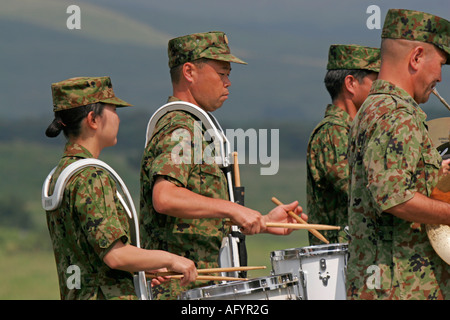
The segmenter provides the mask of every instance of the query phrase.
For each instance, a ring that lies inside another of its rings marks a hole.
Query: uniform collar
[[[84,147],[78,144],[77,143],[67,142],[65,146],[63,157],[67,157],[86,158],[93,158],[93,155]]]
[[[369,95],[369,96],[379,94],[385,94],[393,96],[403,101],[402,107],[407,107],[408,110],[420,118],[424,123],[427,117],[426,113],[422,110],[417,102],[403,89],[388,81],[378,79],[373,82]]]
[[[168,103],[171,102],[182,101],[182,100],[174,96],[169,96],[168,99],[167,103],[168,101]]]
[[[325,113],[325,118],[330,117],[331,117],[343,120],[342,121],[342,122],[350,124],[352,121],[352,120],[349,114],[345,111],[339,107],[333,104],[328,104]]]
[[[385,80],[378,79],[374,81],[370,90],[369,95],[378,94],[387,94],[395,96],[405,101],[409,104],[413,105],[415,108],[420,109],[420,108],[417,102],[403,89],[390,82]]]

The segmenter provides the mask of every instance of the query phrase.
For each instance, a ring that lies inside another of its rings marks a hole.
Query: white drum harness
[[[75,162],[66,167],[61,173],[55,185],[54,191],[51,196],[48,195],[51,178],[57,167],[54,168],[49,174],[45,180],[42,189],[42,205],[45,211],[51,211],[57,209],[61,204],[63,197],[65,185],[66,185],[70,178],[86,167],[99,167],[109,172],[116,183],[118,189],[116,195],[127,213],[130,226],[132,244],[139,248],[141,247],[140,242],[138,218],[132,198],[125,184],[118,174],[107,164],[100,160],[92,158],[87,158]],[[137,275],[133,275],[134,284],[137,296],[142,300],[148,300],[150,299],[144,270],[137,273]],[[125,198],[119,193],[119,187],[125,195]]]

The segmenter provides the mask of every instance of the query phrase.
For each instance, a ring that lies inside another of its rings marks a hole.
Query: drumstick
[[[287,228],[291,229],[308,230],[340,230],[340,226],[336,226],[317,224],[305,224],[285,223],[272,223],[268,222],[270,223],[266,223],[266,227],[270,227]]]
[[[240,187],[240,176],[239,169],[238,158],[238,154],[237,152],[233,152],[234,161],[234,165],[235,183],[235,187]]]
[[[319,230],[340,230],[340,226],[335,226],[319,224],[311,224],[283,223],[276,223],[268,222],[267,224],[266,222],[266,227],[285,228],[291,229],[306,230],[312,229]],[[231,221],[227,221],[225,225],[234,225]]]
[[[199,275],[196,277],[196,281],[236,281],[249,280],[246,278],[231,277],[217,276],[203,275]],[[180,280],[185,276],[181,274],[170,275],[171,280],[172,279],[176,279]],[[160,275],[154,274],[146,274],[146,278],[155,278],[159,276]]]
[[[437,88],[433,88],[432,93],[435,94],[436,97],[450,110],[450,106],[449,105],[440,95],[436,89]]]
[[[249,280],[246,278],[231,277],[219,276],[206,276],[198,275],[195,281],[242,281]],[[171,277],[171,279],[181,279],[185,276],[181,275],[174,275],[169,277]]]
[[[211,268],[199,269],[197,270],[198,274],[215,273],[225,272],[246,271],[262,269],[266,269],[266,266],[243,266],[241,267],[237,267],[215,268]],[[165,272],[161,272],[150,274],[148,275],[152,275],[156,277],[159,276],[165,276],[180,275],[182,274],[178,272],[169,271]]]
[[[319,239],[327,244],[329,244],[329,242],[321,233],[314,229],[309,229],[308,231],[310,232]],[[300,223],[303,224],[309,224],[293,212],[292,211],[288,211],[288,214]],[[283,203],[279,201],[276,197],[272,197],[272,202],[273,202],[278,205],[283,205]]]

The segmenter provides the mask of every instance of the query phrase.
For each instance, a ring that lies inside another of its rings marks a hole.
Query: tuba
[[[433,248],[436,252],[446,263],[450,265],[450,226],[446,225],[436,225],[426,224],[426,231],[431,244]],[[450,127],[450,118],[440,118],[428,122],[430,135],[435,145],[439,145],[438,151],[444,159],[450,158],[450,137],[449,133]],[[439,180],[431,195],[431,198],[450,203],[450,174],[448,174]],[[450,110],[450,106],[448,104],[439,94],[436,89],[432,91],[445,106]],[[442,134],[438,133],[440,129]]]

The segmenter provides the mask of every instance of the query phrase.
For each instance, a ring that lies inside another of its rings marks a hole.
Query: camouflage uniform
[[[312,132],[308,145],[307,154],[307,191],[308,223],[318,224],[337,225],[342,227],[339,233],[335,231],[322,232],[327,239],[332,243],[347,242],[343,228],[348,225],[347,219],[348,199],[347,195],[348,185],[347,146],[348,136],[351,119],[347,112],[331,104],[326,107],[325,118]],[[311,245],[316,244],[324,244],[309,233],[309,240]]]
[[[72,178],[66,186],[64,192],[63,205],[56,210],[47,212],[47,221],[53,245],[58,274],[61,295],[61,299],[137,299],[131,273],[117,270],[110,269],[102,260],[115,241],[130,242],[130,231],[126,213],[116,196],[116,189],[115,182],[105,170],[91,167],[82,170]],[[52,192],[57,179],[64,168],[78,160],[92,157],[89,151],[77,144],[68,143],[65,148],[64,154],[52,178],[50,188]],[[67,280],[73,274],[67,270],[72,265],[80,267],[81,283],[80,289],[68,289]]]
[[[152,192],[154,181],[160,176],[178,186],[207,197],[228,200],[228,190],[226,176],[213,160],[211,165],[193,158],[202,151],[212,142],[204,141],[203,135],[205,130],[196,117],[189,113],[182,111],[172,111],[165,115],[158,121],[151,139],[145,149],[141,164],[141,183],[140,224],[143,246],[148,249],[161,249],[188,258],[195,262],[197,268],[205,268],[218,267],[218,258],[222,240],[230,231],[224,224],[222,219],[182,219],[158,213],[153,207]],[[187,62],[203,58],[241,63],[246,63],[231,54],[228,45],[228,40],[223,32],[211,32],[184,36],[170,40],[168,45],[169,65],[171,69]],[[153,294],[156,299],[176,299],[181,292],[199,286],[199,283],[193,283],[187,286],[181,287],[178,281],[169,281],[153,288]],[[187,148],[192,148],[191,159],[178,163],[172,159],[172,150],[183,143],[187,143]],[[191,137],[190,141],[172,141],[172,136],[178,129],[187,130]],[[169,97],[169,102],[181,100],[174,97]],[[201,133],[202,137],[195,138],[194,133]],[[194,141],[203,141],[201,146],[195,144]],[[202,282],[201,285],[216,284]]]
[[[332,243],[342,243],[348,241],[344,228],[348,225],[348,168],[347,155],[349,130],[352,119],[346,111],[330,103],[327,107],[324,119],[316,126],[309,139],[307,151],[307,193],[308,223],[335,225],[342,227],[340,231],[323,231],[324,236]],[[362,69],[378,72],[380,63],[379,56],[379,49],[353,45],[331,45],[329,51],[329,60],[327,66],[328,70],[345,69],[343,70]],[[316,237],[309,233],[310,244],[324,244]]]
[[[373,84],[369,95],[357,115],[351,128],[348,157],[351,173],[349,219],[351,238],[347,271],[347,290],[349,299],[450,299],[450,267],[434,251],[427,237],[424,225],[406,221],[384,211],[412,198],[416,192],[429,196],[437,182],[441,158],[433,146],[426,127],[426,115],[407,92],[391,83],[384,80],[376,80]],[[392,36],[397,39],[397,32],[388,32],[391,27],[409,29],[404,34],[410,37],[416,27],[419,35],[421,30],[436,27],[434,22],[439,23],[439,19],[430,15],[402,10],[390,10],[386,18],[382,37]],[[438,24],[434,32],[440,32]],[[441,26],[445,26],[445,22],[441,20]],[[413,24],[413,29],[409,28],[409,23]],[[436,38],[430,33],[429,38]]]
[[[61,299],[137,299],[131,273],[112,269],[102,261],[109,249],[118,241],[125,243],[130,243],[130,229],[126,212],[116,196],[116,183],[105,170],[91,167],[81,170],[69,180],[65,187],[61,206],[55,210],[47,212],[47,222],[54,250],[60,289]],[[52,85],[54,105],[54,112],[82,106],[86,103],[105,102],[114,104],[118,107],[130,105],[114,96],[109,76],[100,78],[72,78]],[[49,194],[53,192],[56,182],[63,169],[75,161],[86,158],[92,158],[92,154],[86,149],[80,145],[68,142],[65,147],[64,153],[51,180]],[[80,288],[69,289],[73,284],[71,276],[76,274],[71,271],[70,266],[77,266],[80,271]]]

